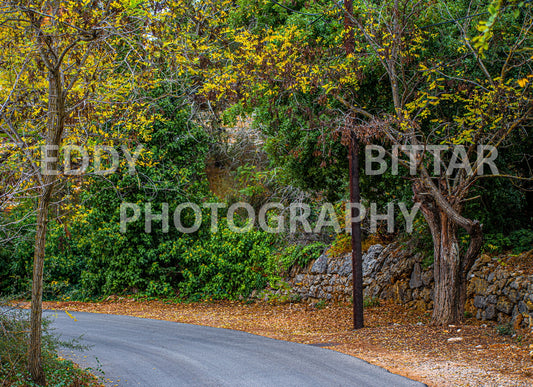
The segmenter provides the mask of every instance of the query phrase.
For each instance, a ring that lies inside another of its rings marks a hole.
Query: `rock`
[[[312,267],[311,269],[311,273],[321,274],[326,273],[328,266],[328,257],[326,254],[322,254],[315,262]]]
[[[499,313],[498,314],[497,319],[498,323],[503,324],[509,323],[511,319],[509,315],[501,312]]]
[[[431,301],[432,297],[432,294],[433,290],[428,288],[424,288],[420,293],[420,298],[421,298],[426,302],[427,302]]]
[[[511,303],[507,297],[499,297],[496,307],[497,310],[506,314],[510,314],[511,313],[513,308],[513,304]]]
[[[417,261],[414,266],[413,271],[411,274],[409,285],[411,289],[417,288],[422,286],[423,282],[421,276],[421,270],[420,265]]]
[[[487,302],[491,304],[496,304],[497,302],[497,296],[492,294],[488,296],[487,297]]]
[[[411,301],[411,292],[407,283],[405,282],[398,281],[394,286],[395,293],[396,299],[398,302],[403,303],[410,301]]]
[[[434,274],[433,270],[431,269],[427,269],[429,270],[425,270],[422,274],[422,281],[424,285],[424,286],[428,286],[433,282]]]
[[[527,313],[529,311],[527,306],[525,302],[521,301],[518,304],[518,312],[522,314]]]
[[[511,289],[508,293],[508,295],[507,295],[509,299],[513,304],[517,302],[518,298],[519,298],[518,293],[515,289]]]
[[[352,271],[352,267],[351,256],[349,255],[344,258],[340,267],[338,271],[338,274],[341,276],[348,276]]]
[[[370,246],[366,254],[369,257],[375,259],[379,256],[384,249],[384,247],[380,244],[376,244],[371,246]]]
[[[487,281],[478,277],[474,277],[470,282],[469,288],[471,288],[468,290],[471,290],[472,294],[477,294],[486,295],[487,293],[487,289],[488,285]]]
[[[490,303],[482,313],[481,316],[483,320],[491,320],[495,317],[496,313],[496,310],[494,305]]]
[[[513,323],[513,327],[514,331],[515,331],[519,330],[523,321],[523,315],[521,314],[517,314],[514,319]]]
[[[362,261],[363,259],[363,276],[372,276],[376,274],[379,269],[380,263],[378,259],[380,255],[384,249],[382,245],[378,244],[369,247],[369,248],[366,254],[363,254]]]
[[[487,301],[485,297],[481,296],[475,296],[474,299],[473,304],[476,308],[483,309],[487,306]]]
[[[463,338],[461,337],[454,337],[450,338],[446,341],[450,342],[450,343],[463,341]]]

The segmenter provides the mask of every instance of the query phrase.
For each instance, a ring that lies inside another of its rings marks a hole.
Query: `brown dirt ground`
[[[472,318],[458,326],[438,327],[431,325],[429,314],[383,301],[380,306],[365,309],[365,328],[355,331],[351,329],[351,306],[346,304],[330,304],[322,309],[303,303],[283,304],[231,302],[179,303],[156,301],[140,301],[129,298],[111,297],[106,302],[94,303],[68,302],[44,302],[44,308],[51,309],[127,315],[238,330],[272,338],[308,344],[318,344],[334,350],[358,357],[388,370],[434,386],[533,386],[533,363],[530,352],[533,347],[533,335],[530,330],[517,332],[515,337],[499,335],[491,323],[485,324]],[[447,342],[452,337],[461,337],[463,341]]]

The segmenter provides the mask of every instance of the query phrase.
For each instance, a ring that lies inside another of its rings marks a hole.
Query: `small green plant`
[[[363,301],[363,307],[367,308],[372,307],[376,307],[380,306],[380,302],[378,298],[376,297],[365,297]]]
[[[467,319],[473,317],[473,314],[471,312],[467,311],[464,312],[464,317]]]
[[[432,254],[425,254],[423,258],[421,263],[421,267],[424,269],[428,269],[434,262],[434,255]]]
[[[288,246],[282,253],[280,261],[283,269],[287,271],[293,266],[296,265],[303,267],[307,266],[313,259],[317,259],[321,255],[325,248],[325,244],[321,242],[317,242],[304,246],[297,244]]]
[[[320,299],[322,300],[320,300],[315,304],[315,308],[318,309],[323,309],[325,308],[327,304],[326,300]]]
[[[302,298],[300,294],[296,294],[292,293],[294,294],[290,294],[290,301],[296,303],[301,302]]]
[[[506,324],[499,325],[495,328],[498,334],[504,336],[511,336],[515,333],[513,327],[511,323],[504,323]]]

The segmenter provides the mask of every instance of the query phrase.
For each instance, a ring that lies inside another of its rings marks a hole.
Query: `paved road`
[[[123,386],[297,386],[385,386],[389,387],[418,386],[422,384],[394,374],[356,358],[323,348],[271,339],[238,331],[124,316],[72,312],[77,322],[62,311],[46,311],[45,315],[52,318],[52,325],[64,340],[82,336],[81,344],[93,345],[89,350],[75,353],[65,349],[63,354],[84,366],[101,367],[109,384]]]

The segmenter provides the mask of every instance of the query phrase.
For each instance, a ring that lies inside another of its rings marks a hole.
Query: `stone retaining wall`
[[[374,298],[390,300],[422,310],[431,310],[433,306],[433,267],[424,267],[422,255],[398,243],[394,243],[384,247],[378,244],[371,246],[363,256],[364,294],[365,298]],[[487,320],[496,320],[500,323],[512,321],[517,324],[533,325],[533,320],[528,316],[533,315],[533,276],[517,271],[513,272],[502,266],[497,259],[482,255],[476,262],[469,275],[465,310],[480,319]],[[304,268],[293,268],[290,274],[291,293],[300,296],[303,300],[316,301],[323,299],[329,301],[350,301],[352,292],[351,255],[347,254],[339,257],[332,257],[324,254]]]

